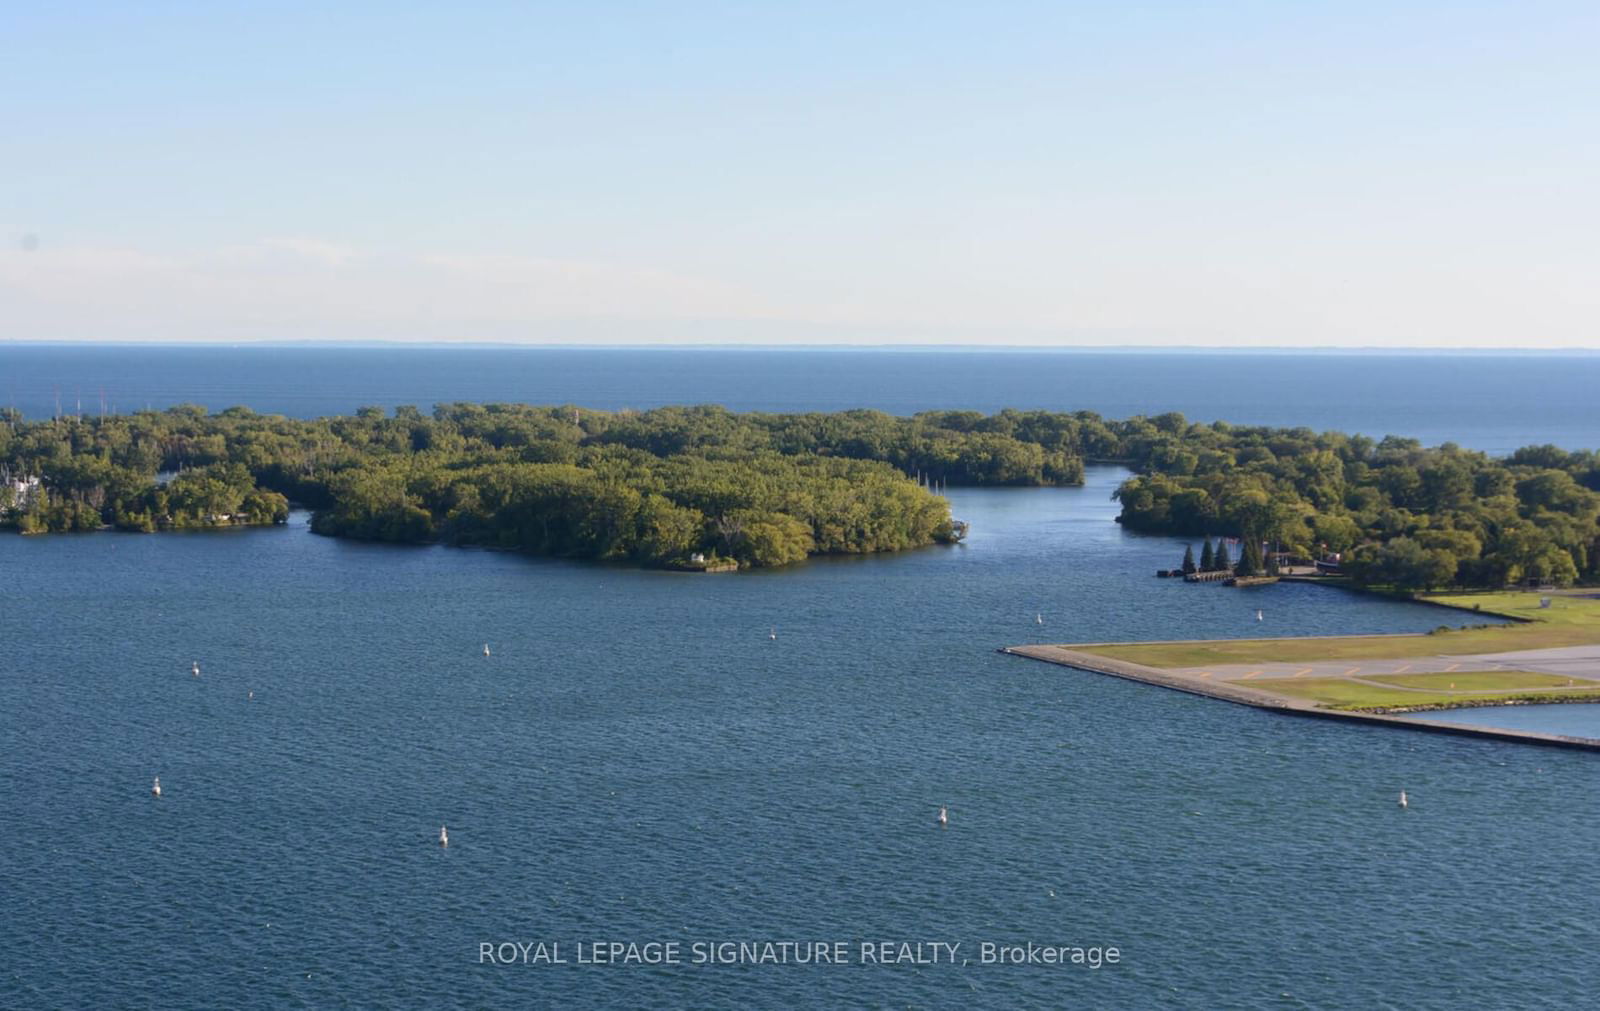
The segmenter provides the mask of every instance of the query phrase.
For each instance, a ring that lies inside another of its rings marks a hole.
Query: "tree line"
[[[1085,461],[1122,463],[1137,473],[1116,491],[1128,530],[1265,542],[1302,557],[1341,554],[1345,570],[1360,581],[1414,588],[1600,579],[1600,454],[1536,445],[1500,460],[1450,444],[1426,449],[1415,440],[1189,421],[1178,412],[1112,421],[1088,411],[931,411],[904,418],[869,410],[822,413],[735,413],[713,405],[610,412],[567,406],[451,403],[305,420],[189,406],[126,415],[27,422],[13,410],[0,411],[0,521],[28,531],[90,529],[106,525],[141,530],[284,520],[290,500],[312,507],[317,532],[383,540],[481,544],[554,554],[663,564],[694,553],[752,565],[779,564],[810,554],[893,550],[956,536],[945,504],[918,485],[1070,485],[1082,483]],[[39,476],[41,488],[17,502],[10,478]]]
[[[1139,473],[1119,487],[1120,523],[1133,530],[1192,536],[1226,535],[1258,547],[1262,541],[1308,559],[1339,555],[1341,568],[1357,582],[1413,590],[1449,587],[1496,587],[1533,581],[1561,586],[1600,579],[1600,453],[1533,445],[1500,459],[1451,444],[1426,449],[1415,440],[1391,437],[1382,440],[1302,429],[1247,428],[1220,423],[1175,425],[1128,454]]]
[[[0,416],[0,520],[27,532],[120,528],[150,530],[226,524],[284,522],[291,500],[313,508],[313,531],[374,540],[484,545],[568,557],[623,560],[655,565],[728,560],[751,566],[780,565],[814,554],[887,552],[960,537],[946,501],[923,485],[939,480],[968,484],[1067,483],[1082,480],[1081,460],[995,432],[859,411],[841,415],[737,415],[719,408],[668,408],[643,414],[501,404],[443,404],[432,410],[362,408],[352,415],[298,421],[234,408],[215,414],[191,406],[127,415],[26,422],[12,411]],[[12,477],[39,477],[39,487],[18,491]]]

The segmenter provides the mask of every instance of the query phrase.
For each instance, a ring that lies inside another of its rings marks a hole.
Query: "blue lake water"
[[[7,811],[0,839],[0,1006],[199,1008],[386,1006],[1364,1007],[1579,1006],[1596,1002],[1600,871],[1590,856],[1600,805],[1593,754],[1291,718],[1001,655],[994,647],[1028,641],[1428,630],[1441,611],[1286,583],[1248,593],[1152,578],[1181,555],[1181,541],[1125,534],[1111,521],[1117,470],[1094,468],[1084,489],[952,491],[974,534],[964,545],[722,577],[650,572],[475,551],[357,544],[313,537],[299,513],[288,528],[189,534],[0,537],[0,791]],[[570,961],[579,941],[715,941],[959,941],[967,958],[984,942],[1118,946],[1118,966],[495,966],[478,964],[482,942],[559,942]]]
[[[975,524],[965,545],[720,577],[648,572],[473,551],[364,545],[312,537],[298,512],[289,528],[192,534],[0,536],[0,1006],[213,1008],[372,1006],[1367,1007],[1580,1006],[1599,1002],[1600,872],[1590,858],[1600,804],[1593,754],[1301,720],[1003,656],[994,648],[1024,641],[1423,631],[1450,619],[1438,611],[1287,583],[1242,594],[1152,578],[1181,557],[1181,541],[1126,534],[1111,522],[1118,471],[1094,467],[1084,489],[952,490],[956,514]],[[460,399],[631,406],[716,401],[741,410],[1087,408],[1114,417],[1176,409],[1198,418],[1402,434],[1500,452],[1528,443],[1600,444],[1600,359],[1006,353],[65,348],[0,346],[0,394],[35,418],[63,409],[196,402],[302,415]],[[483,942],[588,942],[651,942],[876,941],[957,941],[974,961],[981,942],[1118,946],[1119,966],[492,966],[478,962]]]
[[[58,411],[130,410],[191,402],[217,409],[242,404],[267,413],[308,416],[353,412],[360,405],[429,405],[454,400],[572,403],[599,409],[646,408],[668,404],[719,403],[736,410],[796,411],[874,408],[898,414],[941,408],[1092,410],[1112,419],[1177,410],[1194,419],[1408,436],[1432,446],[1447,441],[1501,455],[1531,443],[1551,442],[1569,449],[1600,449],[1600,355],[1276,354],[808,350],[463,348],[165,347],[0,344],[0,397],[33,419]]]
[[[1490,707],[1432,712],[1419,716],[1427,720],[1600,739],[1600,705],[1588,703]]]

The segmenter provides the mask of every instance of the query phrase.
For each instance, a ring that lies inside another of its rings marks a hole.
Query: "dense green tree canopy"
[[[25,531],[92,529],[108,524],[135,530],[284,520],[290,499],[314,507],[313,528],[318,533],[389,541],[476,544],[565,556],[681,565],[696,555],[754,565],[781,565],[813,554],[892,551],[958,537],[946,502],[923,485],[1073,483],[1081,480],[1083,464],[1060,429],[1026,415],[992,419],[897,418],[868,411],[831,415],[740,415],[710,407],[615,413],[515,405],[446,404],[425,415],[415,408],[358,410],[355,415],[300,421],[235,408],[211,416],[199,408],[28,424],[9,415],[0,429],[0,465],[5,475],[38,476],[43,486],[25,502],[6,501],[4,517]],[[1049,440],[1049,445],[1008,435],[1019,427]]]
[[[1123,463],[1137,473],[1117,491],[1123,524],[1133,530],[1205,537],[1198,567],[1214,565],[1209,536],[1248,537],[1303,556],[1342,553],[1356,578],[1395,582],[1396,565],[1424,566],[1430,584],[1499,585],[1533,579],[1562,583],[1600,577],[1600,454],[1535,445],[1498,460],[1448,444],[1427,450],[1414,440],[1189,422],[1177,413],[1112,421],[1091,413],[933,411],[906,418],[869,410],[802,414],[735,413],[709,406],[606,412],[570,407],[456,403],[306,420],[260,415],[240,406],[213,414],[194,406],[97,418],[26,422],[14,411],[0,412],[0,519],[26,531],[92,529],[108,524],[138,530],[283,520],[290,499],[314,509],[314,529],[329,534],[387,540],[483,544],[550,554],[670,564],[695,554],[759,565],[781,564],[810,554],[894,550],[956,536],[946,504],[923,486],[1081,484],[1084,460]],[[39,488],[19,494],[12,480],[38,476]]]
[[[1494,586],[1537,580],[1562,585],[1600,578],[1600,452],[1568,452],[1552,446],[1529,447],[1500,460],[1450,444],[1426,450],[1415,441],[1390,437],[1378,442],[1364,437],[1297,429],[1242,428],[1221,424],[1189,426],[1148,442],[1129,441],[1123,455],[1139,473],[1120,487],[1121,522],[1131,529],[1185,535],[1225,534],[1268,543],[1303,556],[1342,554],[1346,570],[1359,581],[1416,589],[1453,585]]]

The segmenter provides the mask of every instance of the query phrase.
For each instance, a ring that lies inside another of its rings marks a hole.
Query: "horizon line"
[[[658,343],[490,341],[486,340],[314,339],[287,339],[269,338],[220,340],[198,339],[153,340],[0,338],[0,347],[167,348],[229,348],[482,350],[503,349],[608,351],[778,351],[1012,353],[1110,353],[1155,354],[1159,353],[1361,355],[1441,354],[1451,356],[1577,356],[1600,355],[1600,346],[1443,347],[1424,345],[1326,345],[1100,344],[999,344],[819,342],[802,343],[724,342],[662,342]]]

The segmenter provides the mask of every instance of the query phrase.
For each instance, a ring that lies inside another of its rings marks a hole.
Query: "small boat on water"
[[[776,640],[777,636],[776,637],[775,627],[772,627],[769,633],[769,640]]]
[[[1408,808],[1408,798],[1406,793],[1403,789],[1399,795],[1398,803],[1401,808]]]
[[[439,844],[443,847],[448,847],[449,843],[448,833],[447,835],[446,827],[442,825],[439,834]]]
[[[491,656],[490,646],[485,642],[482,652],[485,657]]]
[[[200,666],[197,661],[193,661],[191,669],[192,675],[196,677],[200,676]]]
[[[1041,625],[1043,624],[1042,613],[1036,613],[1036,624]]]
[[[156,797],[160,797],[162,793],[159,777],[155,777],[151,791],[152,795]]]
[[[1257,608],[1255,615],[1255,619],[1259,622],[1264,620],[1263,610]]]
[[[937,822],[940,827],[946,827],[948,823],[948,814],[946,806],[941,805],[937,817]]]

